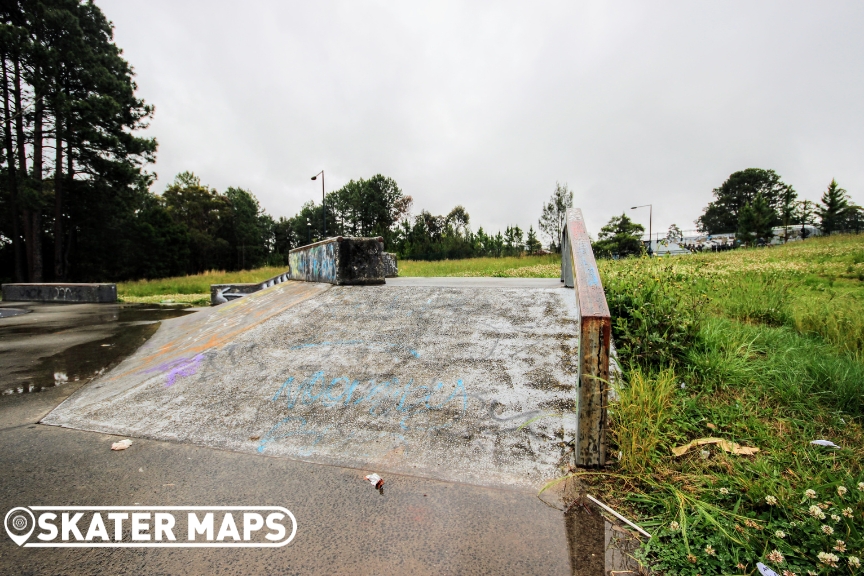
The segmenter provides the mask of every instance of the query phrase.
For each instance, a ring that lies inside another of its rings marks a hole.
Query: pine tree
[[[537,238],[536,232],[533,229],[533,225],[531,225],[527,233],[527,237],[525,245],[525,250],[530,254],[534,254],[542,249],[542,244]]]
[[[833,232],[841,230],[846,219],[849,208],[849,199],[846,190],[841,188],[833,178],[825,193],[823,193],[821,200],[821,206],[817,206],[816,211],[820,219],[820,225],[823,234],[828,235]]]
[[[772,228],[776,214],[775,213],[761,194],[757,194],[753,201],[743,206],[739,215],[738,239],[746,244],[755,245],[761,241],[768,242],[773,236],[773,232]]]

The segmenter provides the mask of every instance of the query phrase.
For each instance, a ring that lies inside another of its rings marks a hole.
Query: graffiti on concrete
[[[397,259],[396,254],[391,253],[387,252],[382,252],[382,261],[384,270],[384,274],[386,278],[398,277],[398,263]]]
[[[259,283],[212,284],[210,285],[211,293],[211,306],[215,306],[229,302],[259,291],[279,284],[288,280],[289,274],[286,272]]]
[[[2,285],[2,296],[4,301],[30,301],[53,302],[98,303],[113,303],[117,301],[116,284],[90,284],[68,283],[58,284],[38,283],[20,284],[8,283]]]
[[[191,376],[197,373],[199,366],[205,354],[198,354],[193,357],[180,358],[164,363],[152,368],[142,371],[142,373],[166,373],[165,387],[172,387],[175,383],[177,378]]]
[[[334,428],[332,423],[324,427],[310,428],[305,417],[293,415],[294,409],[302,406],[304,414],[316,408],[332,411],[337,410],[348,412],[342,414],[342,419],[373,419],[386,435],[394,436],[405,443],[404,433],[413,432],[428,433],[450,427],[464,416],[468,406],[468,395],[463,381],[459,378],[453,383],[418,384],[412,379],[402,383],[397,377],[380,381],[375,379],[361,380],[342,375],[331,379],[323,370],[299,381],[293,375],[284,381],[270,400],[291,414],[279,420],[260,441],[257,452],[264,452],[269,443],[288,437],[305,437],[308,450],[318,444]],[[429,418],[431,412],[436,412],[435,417]]]
[[[336,283],[336,249],[337,245],[334,241],[311,246],[303,250],[289,252],[290,279],[313,282]]]

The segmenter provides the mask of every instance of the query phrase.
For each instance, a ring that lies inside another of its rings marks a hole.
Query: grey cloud
[[[415,208],[442,213],[461,203],[472,216],[472,225],[495,230],[510,224],[533,225],[556,180],[570,184],[594,234],[609,217],[637,203],[654,203],[655,232],[674,222],[690,229],[715,188],[734,170],[750,167],[774,168],[805,197],[816,200],[834,176],[858,203],[864,203],[862,76],[864,5],[859,2],[477,2],[258,2],[254,3],[103,0],[98,3],[116,26],[116,39],[137,71],[140,94],[158,108],[150,131],[160,142],[157,191],[182,170],[192,170],[219,190],[233,184],[251,189],[272,215],[291,215],[308,199],[320,199],[320,187],[308,179],[324,167],[329,191],[352,179],[380,172],[392,177],[415,199]]]

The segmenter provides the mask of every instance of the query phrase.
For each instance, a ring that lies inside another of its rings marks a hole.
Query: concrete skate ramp
[[[130,436],[177,441],[383,472],[397,472],[484,485],[517,485],[536,487],[560,474],[559,465],[570,461],[575,418],[578,330],[574,293],[556,281],[493,279],[472,282],[414,282],[365,287],[287,282],[225,305],[166,322],[146,345],[114,370],[85,387],[47,416],[42,423]]]

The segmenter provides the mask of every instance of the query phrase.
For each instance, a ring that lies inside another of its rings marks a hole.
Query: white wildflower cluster
[[[834,531],[832,527],[827,525],[821,525],[821,530],[824,534],[829,535],[833,535]]]
[[[786,533],[782,530],[776,530],[775,533],[775,537],[780,538],[778,539],[783,539],[786,537]]]
[[[843,497],[847,492],[848,491],[846,487],[841,485],[837,487],[837,492],[840,497]]]
[[[811,505],[808,510],[809,514],[817,519],[824,520],[826,516],[822,510],[816,505]]]
[[[817,556],[820,562],[827,565],[832,567],[836,567],[839,560],[838,556],[832,553],[823,552],[819,552]]]
[[[815,491],[811,489],[807,489],[805,492],[805,496],[810,499],[814,499],[818,496],[817,495]]]
[[[769,561],[778,564],[784,563],[784,558],[782,554],[779,550],[775,549],[766,556]]]
[[[851,567],[856,568],[856,569],[861,567],[861,562],[859,558],[855,556],[849,556],[848,559],[848,563]]]
[[[772,495],[770,495],[765,497],[765,499],[766,503],[770,506],[776,506],[778,502],[777,498]]]
[[[676,521],[672,521],[669,525],[669,529],[672,531],[678,531],[680,527],[679,523]]]

